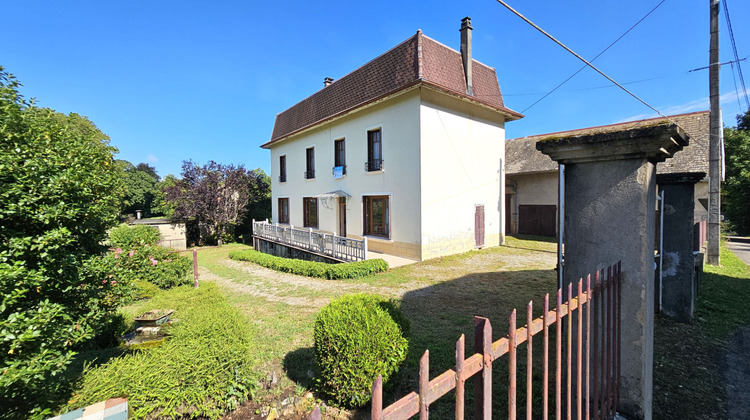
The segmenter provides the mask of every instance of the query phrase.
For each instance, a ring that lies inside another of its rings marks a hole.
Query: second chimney
[[[324,87],[326,87],[332,84],[334,80],[335,79],[329,78],[331,77],[326,77],[324,80]]]
[[[471,31],[473,30],[470,17],[464,17],[462,21],[460,32],[461,32],[461,41],[460,50],[462,58],[467,88],[467,94],[473,95],[472,64],[472,38]]]

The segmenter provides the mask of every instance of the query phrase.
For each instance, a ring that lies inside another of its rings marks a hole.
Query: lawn
[[[419,358],[426,349],[430,350],[431,378],[455,365],[455,342],[462,333],[467,337],[467,354],[471,354],[474,315],[488,316],[494,326],[494,340],[506,335],[508,317],[513,308],[524,308],[531,299],[538,303],[535,316],[541,315],[541,303],[545,293],[555,293],[556,243],[508,238],[508,245],[428,261],[394,269],[386,273],[355,280],[332,280],[316,279],[275,272],[250,263],[234,261],[228,258],[229,252],[248,248],[238,244],[203,250],[199,253],[200,279],[218,284],[232,304],[246,314],[260,333],[258,340],[258,355],[266,372],[276,371],[282,382],[271,393],[290,388],[312,389],[314,384],[309,375],[315,373],[313,350],[313,323],[318,310],[333,298],[356,292],[367,292],[398,300],[404,313],[413,326],[409,355],[391,399],[402,396],[417,388]],[[431,407],[432,414],[449,413],[453,402],[447,400]],[[518,320],[519,325],[525,324],[525,310]],[[500,384],[503,368],[499,367],[497,377]],[[497,398],[500,410],[506,398]]]

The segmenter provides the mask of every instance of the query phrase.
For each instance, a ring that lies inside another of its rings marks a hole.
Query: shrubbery
[[[187,286],[159,292],[145,305],[137,310],[141,313],[151,309],[168,308],[177,310],[172,317],[180,320],[169,330],[170,338],[160,346],[146,350],[139,350],[85,371],[80,387],[71,400],[68,409],[73,409],[118,396],[127,396],[135,418],[173,418],[180,417],[217,419],[226,411],[233,409],[250,397],[257,382],[253,369],[255,364],[252,354],[254,343],[253,333],[247,320],[225,300],[214,283],[206,282],[198,289]]]
[[[142,225],[129,226],[125,223],[109,231],[109,244],[114,248],[131,249],[135,247],[147,245],[155,246],[160,239],[160,233],[158,229],[152,226]]]
[[[0,398],[1,416],[5,418],[25,418],[44,415],[49,410],[49,396],[59,392],[62,374],[71,361],[76,349],[94,336],[112,309],[111,283],[95,285],[85,274],[89,259],[105,250],[101,245],[107,229],[115,225],[124,189],[121,170],[113,163],[115,148],[109,145],[109,139],[89,119],[73,113],[67,115],[35,106],[20,95],[18,82],[0,66],[0,296]]]
[[[396,373],[407,356],[409,327],[408,322],[394,303],[372,295],[358,294],[344,297],[333,301],[323,308],[316,319],[314,329],[315,354],[320,373],[320,389],[331,397],[336,403],[353,407],[363,406],[370,400],[372,383],[381,374],[385,385],[394,373]]]
[[[331,264],[278,257],[253,250],[243,250],[229,253],[229,258],[241,261],[248,261],[275,270],[304,276],[333,279],[359,278],[388,270],[388,263],[381,259],[370,260],[347,263]]]

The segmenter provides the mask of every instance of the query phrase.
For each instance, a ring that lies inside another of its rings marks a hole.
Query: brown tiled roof
[[[267,148],[273,143],[299,131],[310,127],[379,99],[421,83],[480,103],[493,108],[505,115],[509,121],[523,117],[504,106],[495,70],[473,59],[473,96],[466,94],[466,84],[461,56],[459,52],[435,41],[418,31],[415,35],[383,54],[288,109],[277,115],[272,135],[270,141],[261,146]]]
[[[544,138],[591,134],[636,128],[666,120],[662,117],[609,125],[579,129],[561,132],[530,136],[506,140],[506,161],[505,165],[506,175],[513,175],[557,171],[558,164],[549,157],[536,150],[536,142]],[[662,174],[670,173],[701,172],[708,173],[709,117],[709,110],[667,117],[685,130],[689,137],[689,145],[678,152],[673,157],[657,165],[657,173]]]

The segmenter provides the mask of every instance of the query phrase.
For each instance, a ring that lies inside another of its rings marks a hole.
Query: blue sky
[[[8,0],[3,6],[3,44],[0,48],[0,63],[23,83],[22,94],[37,98],[39,105],[88,116],[120,150],[118,158],[155,165],[160,175],[179,174],[182,160],[243,164],[249,168],[270,169],[270,152],[258,147],[270,138],[275,116],[321,88],[324,77],[340,78],[414,34],[419,29],[432,38],[458,50],[460,18],[472,17],[474,58],[496,68],[506,106],[520,112],[581,67],[580,62],[493,0],[431,1],[303,1],[64,1]],[[708,71],[687,71],[708,65],[709,33],[709,0],[667,0],[634,30],[594,62],[599,68],[666,115],[708,109]],[[550,96],[525,112],[526,118],[506,124],[507,138],[572,129],[656,116],[652,111],[588,68]],[[594,57],[662,0],[506,0],[512,6],[587,59]],[[750,55],[750,2],[743,0],[727,0],[740,59]],[[742,111],[738,102],[730,67],[726,65],[721,74],[724,124],[734,125],[734,116]],[[734,59],[723,13],[721,23],[721,62]],[[750,60],[741,63],[750,83]]]

